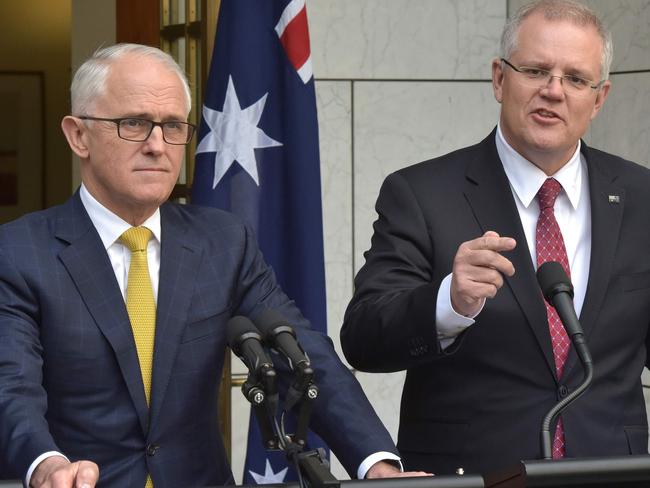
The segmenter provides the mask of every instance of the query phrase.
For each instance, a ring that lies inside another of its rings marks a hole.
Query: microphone
[[[249,370],[249,376],[247,380],[242,386],[242,391],[249,402],[255,405],[260,405],[266,402],[269,413],[274,413],[277,406],[278,396],[277,389],[275,384],[276,374],[271,360],[262,346],[261,337],[251,320],[242,316],[233,316],[226,325],[226,332],[227,342],[232,351],[242,360]]]
[[[295,332],[286,319],[278,312],[271,309],[267,309],[256,317],[254,319],[255,324],[269,345],[283,354],[288,359],[290,366],[293,370],[310,368],[310,362],[306,355],[297,341]]]
[[[550,305],[554,307],[571,340],[585,371],[585,377],[575,390],[560,401],[547,413],[542,422],[541,434],[540,439],[544,459],[552,459],[552,444],[550,430],[550,425],[568,406],[585,392],[593,378],[593,362],[585,340],[583,331],[575,312],[573,304],[573,287],[561,264],[550,260],[539,267],[537,273],[537,279],[544,296]]]
[[[252,322],[248,318],[241,316],[235,316],[230,319],[226,325],[226,335],[228,344],[232,350],[245,364],[251,373],[256,374],[264,367],[273,367],[272,361],[265,352],[261,342],[262,338]]]
[[[297,341],[295,332],[286,319],[278,312],[268,308],[253,319],[256,325],[269,345],[280,352],[288,361],[291,368],[295,373],[294,381],[288,389],[285,401],[285,411],[289,410],[298,403],[306,392],[311,401],[318,396],[318,388],[313,383],[314,371],[307,356]]]
[[[573,303],[573,287],[561,264],[554,261],[550,261],[542,264],[537,271],[537,279],[544,296],[550,305],[554,307],[569,336],[582,363],[588,362],[591,363],[591,356],[585,341],[583,330],[576,315]]]

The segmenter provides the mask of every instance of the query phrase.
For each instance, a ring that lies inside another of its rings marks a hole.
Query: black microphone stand
[[[593,378],[593,364],[590,357],[588,362],[584,362],[581,356],[581,361],[585,370],[585,374],[582,381],[575,390],[559,402],[547,413],[542,422],[541,435],[541,446],[544,459],[548,460],[552,459],[552,443],[550,429],[550,425],[556,420],[557,416],[584,392],[589,386]]]
[[[295,406],[298,410],[296,433],[292,436],[284,436],[288,441],[284,449],[288,460],[293,463],[296,468],[301,486],[306,486],[316,488],[339,488],[340,482],[332,475],[323,448],[302,452],[305,446],[309,422],[314,402],[318,398],[319,391],[313,380],[314,373],[309,363],[302,363],[296,367],[296,377],[288,392],[285,408],[285,412]],[[284,431],[284,424],[281,429]]]
[[[256,371],[250,372],[246,380],[242,386],[242,393],[252,406],[260,431],[265,448],[272,450],[278,448],[278,438],[274,433],[270,419],[275,417],[277,411],[278,401],[279,397],[276,384],[276,374],[274,370],[270,365],[262,364]]]
[[[275,370],[272,376],[263,371],[255,375],[250,374],[242,389],[243,394],[251,404],[262,435],[265,450],[284,450],[287,459],[295,468],[301,488],[340,488],[340,482],[332,475],[323,449],[305,451],[307,432],[314,401],[318,398],[319,391],[313,380],[314,372],[309,363],[296,364],[294,380],[288,390],[284,408],[279,425],[276,418],[277,401],[278,395],[275,386]],[[292,435],[285,434],[284,415],[293,408],[298,410],[296,433]]]

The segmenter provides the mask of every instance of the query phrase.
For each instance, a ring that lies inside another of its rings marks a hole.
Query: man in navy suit
[[[502,110],[497,128],[481,143],[398,171],[386,177],[376,204],[378,215],[365,264],[356,277],[356,289],[341,332],[343,350],[353,367],[375,372],[407,370],[402,400],[398,445],[408,469],[422,469],[444,474],[463,466],[466,472],[489,472],[526,459],[541,458],[539,433],[543,416],[558,401],[574,390],[583,378],[583,370],[552,312],[547,310],[534,273],[539,263],[564,255],[575,290],[574,303],[596,366],[592,387],[563,414],[554,436],[554,458],[648,453],[648,432],[645,405],[640,376],[648,360],[650,309],[650,170],[589,147],[580,140],[608,97],[612,47],[609,33],[595,14],[578,2],[543,0],[523,7],[507,24],[503,32],[501,57],[492,62],[493,90]],[[553,205],[546,205],[547,187],[560,190]],[[549,210],[555,216],[551,240]],[[546,252],[552,241],[554,252]]]
[[[190,93],[185,77],[172,58],[156,48],[126,44],[102,49],[80,67],[71,85],[72,115],[64,117],[61,125],[72,151],[81,158],[81,188],[66,204],[26,216],[0,228],[0,454],[14,476],[21,476],[29,486],[66,487],[95,486],[140,487],[153,485],[157,488],[230,484],[233,480],[217,425],[218,387],[226,349],[225,324],[234,315],[254,316],[268,307],[280,311],[295,327],[299,340],[314,363],[321,394],[314,408],[312,427],[320,432],[351,474],[365,478],[399,474],[399,468],[386,460],[397,460],[395,447],[352,375],[337,357],[328,338],[312,330],[290,299],[279,289],[271,269],[264,262],[250,230],[232,215],[215,209],[178,205],[166,202],[176,182],[193,127],[186,122],[190,107]],[[150,395],[142,376],[139,355],[126,306],[131,251],[119,240],[123,232],[142,225],[152,236],[145,248],[156,317]]]

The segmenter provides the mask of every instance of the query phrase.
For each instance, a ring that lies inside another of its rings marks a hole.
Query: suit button
[[[569,392],[568,388],[564,385],[560,385],[560,386],[558,389],[558,395],[560,398],[561,399],[565,398],[568,394]]]
[[[155,455],[158,450],[161,447],[155,444],[150,444],[146,446],[146,454],[151,457]]]

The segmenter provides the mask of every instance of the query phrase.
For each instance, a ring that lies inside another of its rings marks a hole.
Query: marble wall
[[[374,205],[381,182],[391,172],[399,168],[477,142],[488,134],[497,122],[499,107],[493,97],[490,81],[490,62],[497,55],[501,30],[506,16],[524,2],[517,0],[307,0],[319,113],[329,330],[339,351],[339,330],[345,308],[351,296],[353,276],[363,263],[363,252],[369,247],[372,223],[376,217]],[[589,144],[647,165],[650,160],[650,0],[588,0],[589,4],[600,12],[613,32],[615,51],[610,98],[586,136]],[[376,409],[392,434],[396,436],[403,374],[356,374]],[[241,477],[245,439],[245,428],[234,431],[233,469],[237,478]],[[245,425],[248,414],[240,394],[234,392],[233,425]],[[343,470],[335,460],[334,473],[344,476]]]

